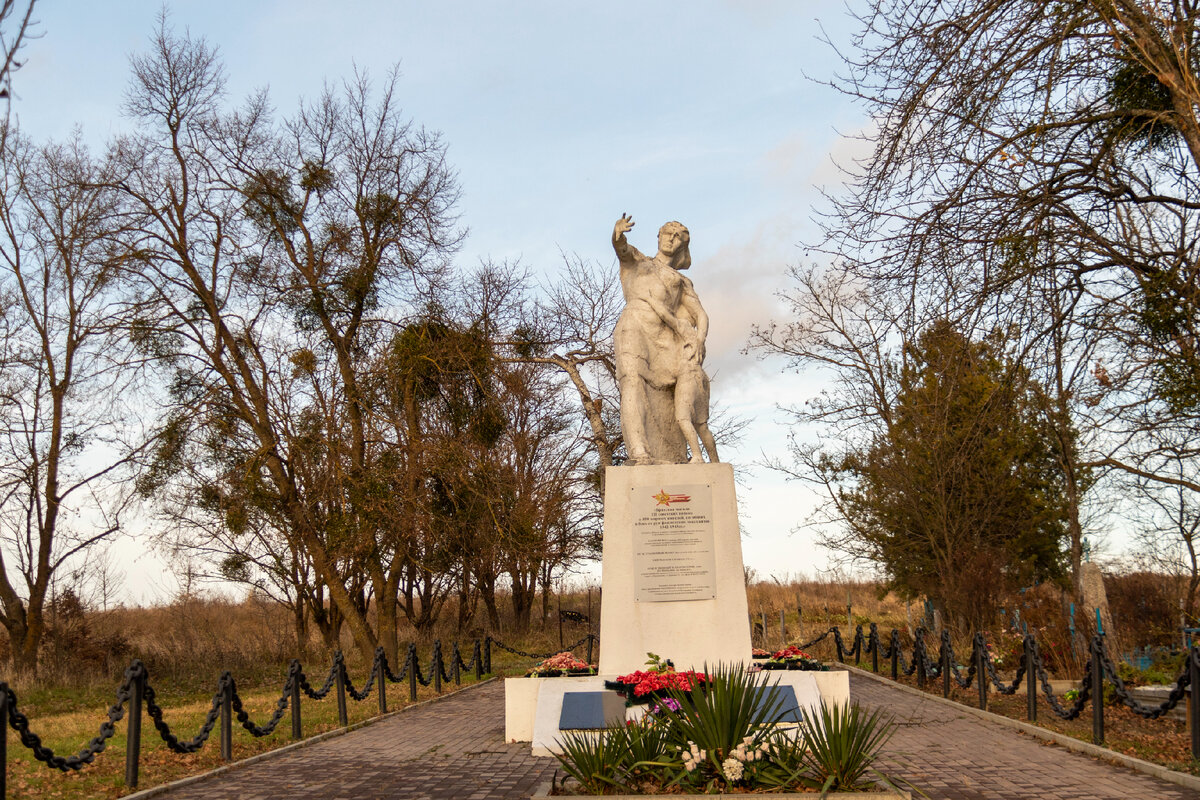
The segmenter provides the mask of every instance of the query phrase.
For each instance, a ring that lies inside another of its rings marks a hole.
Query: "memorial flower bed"
[[[578,659],[570,652],[561,652],[544,660],[527,672],[525,677],[548,677],[581,676],[596,675],[596,667]]]
[[[562,791],[591,795],[618,793],[650,794],[843,791],[875,786],[882,777],[872,766],[894,729],[891,721],[853,705],[821,707],[818,720],[798,728],[775,724],[782,715],[781,701],[760,702],[760,696],[769,678],[736,665],[718,669],[686,692],[675,688],[637,723],[607,728],[599,733],[568,731],[560,741],[564,750],[557,757],[572,780]]]
[[[702,689],[708,681],[707,675],[690,670],[679,672],[671,668],[664,671],[645,671],[639,670],[629,674],[620,676],[614,681],[605,681],[606,688],[621,692],[630,704],[648,703],[667,696],[672,690],[685,693],[691,692],[693,688]]]
[[[793,645],[789,646],[777,651],[768,659],[758,664],[763,670],[792,670],[825,671],[829,670],[824,664]]]

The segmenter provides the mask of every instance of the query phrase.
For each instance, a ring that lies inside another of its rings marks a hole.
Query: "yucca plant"
[[[859,785],[869,770],[873,772],[872,767],[879,753],[894,732],[894,724],[878,710],[869,712],[856,704],[832,704],[822,701],[817,719],[808,719],[803,734],[805,749],[803,760],[811,775],[824,792],[833,789],[851,789]]]
[[[584,731],[565,731],[559,741],[563,752],[555,754],[566,772],[589,794],[605,794],[613,789],[622,787],[627,766],[624,762],[627,752],[621,728],[613,728],[598,732]]]
[[[646,783],[664,783],[678,770],[678,758],[668,756],[674,749],[667,741],[667,728],[660,724],[630,724],[597,731],[566,731],[560,740],[562,752],[556,756],[565,770],[589,794],[603,794],[615,789],[626,789],[637,793]]]
[[[676,781],[714,789],[739,783],[750,783],[770,764],[764,757],[770,750],[774,724],[782,718],[784,711],[780,698],[776,696],[764,702],[759,699],[763,691],[773,684],[765,674],[748,673],[741,664],[719,666],[714,670],[705,669],[710,679],[706,687],[696,687],[689,693],[675,693],[682,702],[679,709],[665,716],[670,737],[681,754],[703,754],[683,757],[684,771],[676,777]]]
[[[688,692],[671,691],[673,703],[662,703],[640,722],[593,732],[565,732],[558,760],[584,793],[607,794],[623,790],[634,793],[676,790],[714,792],[740,787],[774,790],[816,789],[823,791],[853,788],[861,784],[893,730],[892,722],[877,712],[869,713],[855,705],[825,705],[807,720],[801,731],[778,726],[784,711],[779,697],[760,701],[760,694],[774,683],[769,674],[747,673],[741,665],[732,665],[711,670],[708,685]]]

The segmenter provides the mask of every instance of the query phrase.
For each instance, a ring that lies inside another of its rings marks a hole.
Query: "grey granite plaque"
[[[774,711],[775,717],[771,722],[796,723],[802,722],[802,717],[795,692],[793,686],[778,685],[765,687],[758,690],[755,701],[755,710],[756,714]]]
[[[624,721],[625,709],[624,699],[619,695],[610,691],[597,692],[564,692],[558,727],[562,730],[592,730],[601,729],[614,724],[619,725]]]
[[[632,486],[634,563],[634,599],[638,602],[658,602],[714,599],[716,594],[712,489],[708,484]]]

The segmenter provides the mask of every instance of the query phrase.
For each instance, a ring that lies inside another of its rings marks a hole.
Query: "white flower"
[[[735,782],[742,778],[744,771],[744,764],[736,758],[730,757],[725,760],[722,764],[722,769],[728,780]]]

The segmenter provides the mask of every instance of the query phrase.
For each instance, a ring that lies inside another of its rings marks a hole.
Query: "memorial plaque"
[[[558,726],[560,730],[596,730],[623,724],[625,719],[625,704],[623,696],[611,691],[589,692],[568,692],[564,693]]]
[[[789,685],[773,685],[758,689],[755,698],[754,710],[756,715],[763,715],[771,711],[774,717],[772,722],[779,723],[799,723],[804,720],[799,706],[794,688]]]
[[[636,602],[658,602],[714,599],[716,595],[712,487],[707,484],[632,486],[634,573],[634,598]]]

